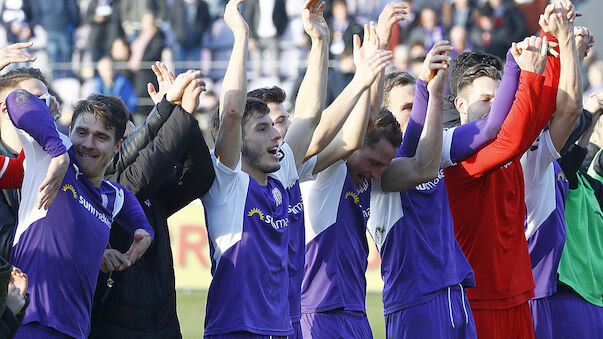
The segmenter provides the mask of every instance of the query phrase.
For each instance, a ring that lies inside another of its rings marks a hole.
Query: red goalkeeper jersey
[[[518,305],[533,297],[534,284],[529,254],[524,233],[525,211],[523,173],[519,158],[528,149],[551,118],[555,108],[556,89],[558,84],[559,62],[549,57],[544,76],[522,70],[514,103],[496,139],[463,162],[445,169],[446,182],[456,237],[464,253],[475,272],[476,286],[467,291],[473,309],[502,309]]]
[[[12,158],[0,155],[0,189],[20,189],[22,185],[24,171],[23,166],[24,154],[22,150],[17,158]]]

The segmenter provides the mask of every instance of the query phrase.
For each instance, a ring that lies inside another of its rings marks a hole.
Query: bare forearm
[[[379,112],[381,108],[384,93],[384,88],[385,70],[383,70],[377,77],[373,83],[371,87],[370,110],[370,116],[375,117]]]
[[[320,114],[322,111],[326,97],[327,72],[328,68],[328,42],[320,40],[314,40],[310,51],[308,55],[308,66],[300,87],[295,104],[295,119],[311,119],[315,120],[317,125],[320,118]]]
[[[246,73],[248,42],[248,32],[235,35],[235,40],[221,90],[220,111],[221,121],[219,133],[216,143],[215,149],[215,153],[218,160],[228,167],[233,169],[236,165],[240,155],[242,139],[241,121],[244,113],[246,98],[246,93],[247,77]]]
[[[416,167],[419,174],[424,174],[426,180],[437,176],[441,161],[442,133],[442,127],[443,121],[442,117],[443,105],[443,100],[442,93],[434,94],[430,95],[427,111],[427,115],[424,127],[422,131],[415,158]]]
[[[366,89],[355,77],[344,89],[337,97],[330,106],[326,108],[322,114],[321,119],[315,131],[310,144],[306,153],[306,159],[311,157],[319,153],[328,146],[342,128],[359,99],[361,95]]]
[[[366,135],[368,122],[370,115],[370,107],[371,87],[363,91],[342,129],[343,145],[344,151],[348,152],[349,154],[362,146]]]

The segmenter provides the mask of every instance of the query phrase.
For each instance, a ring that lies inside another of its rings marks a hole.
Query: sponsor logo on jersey
[[[109,218],[108,219],[104,213],[98,210],[88,201],[81,195],[79,197],[79,202],[89,213],[93,215],[103,223],[107,226],[110,227],[112,222]]]
[[[289,222],[288,218],[280,219],[275,219],[270,215],[264,212],[258,208],[251,208],[247,213],[247,217],[253,217],[257,215],[259,220],[263,222],[272,226],[276,230],[283,229],[287,227]]]
[[[61,189],[65,192],[69,190],[70,191],[71,191],[74,198],[75,199],[77,199],[77,194],[73,186],[69,184],[64,184]]]
[[[368,189],[369,185],[369,184],[368,180],[364,179],[363,181],[357,189],[358,190],[358,194],[362,194],[363,193]]]
[[[353,192],[349,191],[345,193],[344,199],[351,198],[352,198],[353,202],[358,205],[359,204],[359,200],[357,194]]]
[[[300,201],[300,202],[292,206],[293,205],[289,205],[288,208],[288,213],[296,215],[302,212],[303,212],[303,206],[304,206],[302,201]]]
[[[444,174],[443,169],[440,169],[436,178],[428,182],[417,185],[415,188],[418,191],[428,191],[433,189],[437,187],[437,186],[444,177]]]

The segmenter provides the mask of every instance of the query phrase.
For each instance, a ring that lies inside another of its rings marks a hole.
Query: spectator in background
[[[121,98],[130,112],[136,112],[138,99],[134,88],[128,79],[121,75],[114,72],[114,67],[112,58],[109,56],[105,56],[98,61],[97,68],[98,74],[94,79],[94,85],[93,89],[94,93],[98,93],[108,96],[115,95]]]
[[[178,64],[178,62],[199,62],[204,34],[211,27],[211,19],[208,4],[202,0],[174,0],[170,11],[170,22],[175,38],[172,48],[174,56],[174,61],[176,61],[176,74],[183,72],[187,68],[196,68],[200,66],[196,65],[186,65]]]
[[[508,40],[506,29],[502,26],[503,22],[495,17],[492,7],[487,3],[477,9],[477,17],[476,24],[472,29],[470,33],[470,40],[475,50],[495,55],[495,56],[503,59],[510,44]],[[517,39],[518,41],[522,39]]]
[[[400,29],[399,38],[399,43],[410,43],[410,34],[418,25],[418,16],[414,9],[416,9],[413,3],[413,1],[409,0],[403,0],[401,1],[406,7],[407,13],[405,19],[398,23]]]
[[[418,75],[426,56],[427,52],[425,48],[425,44],[421,41],[416,41],[411,44],[409,54],[411,63],[410,66],[410,73],[413,75]]]
[[[113,41],[111,45],[110,54],[113,60],[115,65],[114,69],[117,74],[120,74],[128,79],[132,84],[134,80],[134,75],[128,68],[128,62],[130,58],[130,47],[128,43],[124,37],[118,37]]]
[[[96,62],[104,55],[108,54],[111,49],[111,45],[115,39],[124,35],[123,29],[120,24],[119,1],[115,0],[92,0],[88,6],[86,13],[86,20],[90,25],[90,31],[89,38],[92,56],[92,60]]]
[[[131,55],[128,63],[128,67],[134,74],[134,86],[137,96],[146,98],[147,94],[147,84],[151,83],[158,89],[158,84],[155,76],[149,65],[145,64],[161,60],[161,56],[165,43],[165,38],[163,33],[155,23],[155,13],[151,10],[147,10],[141,20],[141,28],[139,34],[131,43]],[[146,105],[139,103],[138,109],[137,113],[145,117],[154,105]]]
[[[138,35],[142,29],[142,23],[141,19],[147,11],[153,11],[156,15],[155,19],[163,20],[166,16],[166,1],[162,0],[121,0],[119,3],[119,7],[121,24],[125,33],[126,39],[128,42],[132,42]]]
[[[507,49],[514,41],[519,41],[526,36],[526,24],[523,15],[513,0],[488,0],[491,7],[492,7],[497,29],[502,31],[501,37],[504,37],[504,43]]]
[[[471,50],[471,43],[468,38],[468,32],[465,26],[457,25],[452,27],[449,33],[450,37],[450,41],[454,49],[450,54],[453,59],[463,52]]]
[[[471,0],[454,0],[450,1],[444,1],[442,6],[443,14],[442,19],[444,26],[448,29],[455,26],[462,26],[466,28],[466,29],[470,29],[473,23],[472,13],[473,1]]]
[[[2,5],[1,16],[2,25],[6,28],[7,34],[7,43],[23,42],[27,41],[31,38],[32,32],[29,22],[31,18],[31,8],[29,2],[24,0],[5,0]]]
[[[270,76],[274,77],[278,76],[278,71],[279,49],[278,42],[287,27],[288,19],[284,0],[251,0],[246,2],[244,16],[249,25],[249,32],[250,38],[249,43],[249,47],[252,57],[255,61],[254,69],[261,75],[267,71]],[[262,62],[264,51],[269,51],[269,62]],[[268,69],[261,70],[260,64],[268,66]]]
[[[588,88],[585,92],[584,97],[585,101],[591,94],[603,91],[603,61],[599,60],[593,63],[589,68],[587,78],[588,76]]]
[[[347,9],[347,4],[345,0],[333,0],[331,11],[332,16],[328,22],[331,35],[330,49],[329,49],[331,57],[339,58],[346,48],[352,48],[352,43],[353,35],[358,34],[362,37],[362,27],[354,21],[353,17],[350,16]]]
[[[424,43],[425,49],[430,50],[436,42],[444,39],[444,29],[438,17],[438,11],[433,7],[427,6],[421,9],[419,26],[413,29],[413,30],[410,34],[411,41],[422,40]]]
[[[406,45],[399,45],[394,48],[392,62],[393,66],[396,71],[408,71],[409,67],[410,55],[410,48]]]
[[[60,62],[60,65],[52,65],[53,73],[53,78],[58,78],[71,76],[70,65],[72,58],[74,39],[74,33],[79,23],[79,8],[76,0],[32,0],[32,24],[41,26],[45,31],[47,35],[47,42],[46,49],[51,62],[55,64]]]
[[[356,70],[353,57],[353,49],[351,48],[346,48],[340,56],[337,68],[329,68],[328,72],[327,89],[327,93],[325,107],[327,107],[334,101],[353,78]],[[303,77],[303,73],[302,75],[299,77]]]

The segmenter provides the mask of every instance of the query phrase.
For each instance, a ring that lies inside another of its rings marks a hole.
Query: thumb
[[[512,44],[511,52],[515,60],[517,60],[518,59],[520,55],[517,44],[514,41]]]
[[[147,85],[147,89],[148,93],[150,96],[154,96],[157,93],[155,88],[153,84],[149,82]]]

